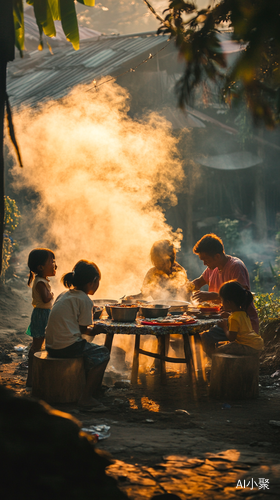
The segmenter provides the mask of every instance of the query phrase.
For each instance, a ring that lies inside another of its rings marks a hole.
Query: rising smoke
[[[129,117],[128,93],[115,83],[107,83],[90,92],[88,86],[78,86],[66,97],[58,101],[49,101],[36,108],[22,107],[14,116],[18,141],[20,145],[24,167],[21,172],[15,170],[15,182],[19,189],[24,186],[38,193],[39,201],[36,207],[26,219],[26,230],[30,236],[30,245],[26,253],[33,247],[46,245],[53,240],[58,267],[58,277],[71,270],[76,262],[81,258],[95,261],[101,270],[102,278],[96,298],[118,298],[122,295],[139,292],[145,274],[150,266],[149,253],[154,241],[169,237],[179,248],[181,236],[180,228],[175,231],[166,223],[164,214],[157,202],[164,201],[173,205],[177,203],[176,193],[180,188],[184,175],[181,164],[177,156],[176,139],[172,138],[170,124],[153,112],[142,121],[136,121]],[[44,228],[44,237],[38,237],[38,228]],[[62,286],[57,282],[55,292],[60,291]]]

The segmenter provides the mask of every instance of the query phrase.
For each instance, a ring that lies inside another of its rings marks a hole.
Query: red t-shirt
[[[217,267],[212,270],[208,268],[203,272],[202,276],[209,288],[209,292],[214,292],[218,293],[221,286],[226,282],[231,280],[235,280],[239,282],[243,287],[250,290],[250,283],[248,271],[244,263],[239,259],[235,257],[230,256],[225,266],[221,272]],[[256,333],[259,333],[259,321],[257,313],[255,306],[251,304],[248,309],[248,316],[250,317],[253,328]]]

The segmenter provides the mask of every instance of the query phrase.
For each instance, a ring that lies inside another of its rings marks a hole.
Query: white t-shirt
[[[54,301],[52,298],[49,302],[45,303],[42,300],[41,296],[37,290],[36,287],[38,283],[39,282],[43,282],[50,293],[51,291],[51,286],[49,280],[45,278],[38,276],[36,276],[33,283],[32,290],[32,303],[33,307],[44,309],[51,309]]]
[[[53,349],[62,349],[82,340],[79,325],[84,326],[92,325],[92,319],[93,303],[86,293],[80,290],[73,289],[62,293],[57,298],[51,311],[46,330],[46,346]]]

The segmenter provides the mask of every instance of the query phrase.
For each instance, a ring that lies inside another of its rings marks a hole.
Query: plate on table
[[[199,305],[197,306],[200,311],[205,314],[217,313],[221,310],[221,306],[217,305],[209,306]]]
[[[143,325],[158,326],[174,326],[189,325],[196,324],[197,320],[189,316],[177,316],[177,318],[172,317],[168,318],[164,317],[165,318],[156,318],[152,320],[141,320],[141,324]]]

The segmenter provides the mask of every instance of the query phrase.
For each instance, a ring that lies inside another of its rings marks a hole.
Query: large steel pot
[[[168,313],[170,306],[168,305],[159,304],[155,304],[153,305],[141,306],[140,310],[140,314],[146,318],[150,318],[165,317]]]
[[[110,306],[110,311],[113,321],[124,322],[134,322],[136,318],[137,313],[139,309],[139,307],[138,306],[132,307],[121,307],[117,305],[112,305],[114,306]]]

